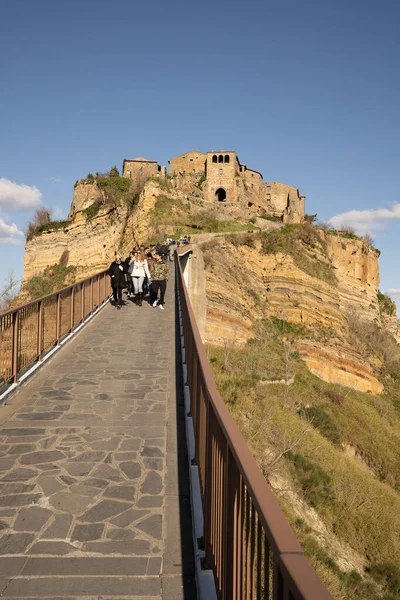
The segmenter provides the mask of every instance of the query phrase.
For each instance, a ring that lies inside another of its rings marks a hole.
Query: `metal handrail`
[[[204,566],[213,570],[218,597],[222,600],[334,600],[310,564],[249,449],[246,442],[232,418],[218,391],[196,322],[177,253],[176,267],[187,371],[187,383],[190,391],[190,404],[195,436],[195,461],[198,465],[204,517],[204,532],[203,547],[205,554]]]
[[[0,314],[0,391],[10,383],[17,383],[20,375],[36,362],[42,360],[43,356],[60,343],[64,337],[71,333],[110,296],[110,285],[108,281],[108,270],[104,270],[76,283],[50,294],[29,302]]]

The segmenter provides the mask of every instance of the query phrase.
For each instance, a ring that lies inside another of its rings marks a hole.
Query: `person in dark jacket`
[[[115,260],[111,264],[109,268],[108,273],[111,279],[111,284],[113,291],[113,297],[118,309],[120,309],[122,304],[122,289],[126,288],[125,277],[125,271],[123,262],[120,255],[116,253]]]

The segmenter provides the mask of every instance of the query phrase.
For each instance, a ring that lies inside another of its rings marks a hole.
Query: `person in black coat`
[[[116,254],[115,260],[111,264],[109,268],[108,273],[111,279],[111,284],[113,291],[113,297],[118,309],[120,309],[122,304],[122,289],[126,288],[125,275],[125,269],[120,255]]]

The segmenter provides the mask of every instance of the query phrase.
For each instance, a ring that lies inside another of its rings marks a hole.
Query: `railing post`
[[[60,346],[61,328],[61,294],[58,293],[57,296],[56,320],[56,344]]]
[[[236,518],[238,505],[239,475],[238,470],[232,455],[228,442],[226,442],[225,476],[224,481],[224,509],[223,513],[224,517],[223,528],[223,583],[223,600],[234,600],[238,599],[236,586],[237,576],[236,570],[237,566],[237,547],[236,524]]]
[[[93,302],[93,277],[91,277],[90,282],[90,295],[89,293],[90,301],[90,314],[92,314],[94,309]]]
[[[74,328],[74,302],[75,290],[75,286],[71,288],[71,297],[70,316],[70,332],[72,332]]]
[[[85,308],[85,287],[83,282],[82,281],[81,288],[81,318],[80,322],[83,323],[85,314],[84,310]]]
[[[16,310],[12,316],[12,377],[13,383],[18,383],[18,352],[19,330],[18,332],[19,326],[19,310]]]
[[[43,346],[42,342],[43,328],[43,317],[42,302],[40,299],[38,302],[38,313],[37,336],[37,357],[38,361],[42,361],[42,354]]]

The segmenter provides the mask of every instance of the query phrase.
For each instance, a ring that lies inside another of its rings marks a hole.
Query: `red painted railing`
[[[179,294],[187,371],[187,382],[190,392],[190,413],[193,419],[195,442],[195,461],[199,470],[204,520],[203,548],[205,553],[204,566],[213,570],[218,598],[222,600],[332,600],[332,597],[310,564],[250,451],[245,440],[233,420],[217,389],[199,332],[184,281],[180,261],[176,260],[177,284]]]
[[[110,296],[111,288],[106,270],[54,293],[25,304],[0,315],[0,391],[10,383],[16,383],[21,373],[41,358],[79,325]]]

